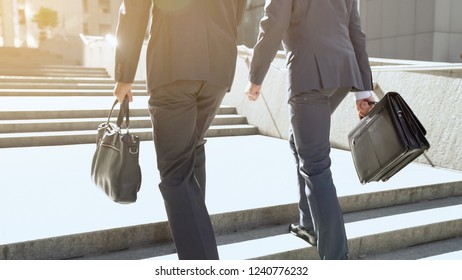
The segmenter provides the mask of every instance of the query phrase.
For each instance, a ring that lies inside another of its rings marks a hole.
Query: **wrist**
[[[354,92],[356,100],[367,99],[368,99],[373,96],[372,95],[373,91],[356,91],[358,92]]]

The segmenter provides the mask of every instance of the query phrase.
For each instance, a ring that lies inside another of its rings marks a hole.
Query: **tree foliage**
[[[43,7],[41,7],[37,13],[34,16],[32,20],[35,24],[36,23],[39,29],[52,28],[57,26],[58,24],[58,15],[56,11],[52,9]]]

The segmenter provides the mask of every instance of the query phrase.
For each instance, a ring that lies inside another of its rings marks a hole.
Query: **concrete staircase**
[[[462,173],[414,164],[400,172],[394,180],[373,187],[360,185],[356,177],[348,151],[333,150],[333,172],[342,186],[350,191],[339,195],[345,219],[351,259],[462,259]],[[34,146],[34,153],[43,153],[51,158],[53,154],[65,153],[67,157],[79,160],[77,154],[91,154],[95,146],[85,144],[95,143],[95,127],[105,120],[113,100],[111,93],[114,84],[104,69],[90,69],[81,67],[43,66],[26,68],[0,68],[0,151],[6,158]],[[0,259],[177,259],[165,217],[154,222],[60,235],[0,244]],[[222,106],[207,137],[236,136],[242,137],[221,137],[211,144],[225,142],[226,150],[221,147],[210,152],[210,157],[227,157],[229,166],[220,179],[221,187],[229,183],[231,190],[256,199],[257,195],[249,194],[254,189],[259,187],[258,196],[283,197],[295,182],[276,183],[281,176],[294,175],[291,159],[277,157],[277,151],[288,148],[284,140],[271,140],[258,134],[257,128],[247,124],[245,117],[238,115],[234,107]],[[212,218],[219,244],[221,259],[319,259],[315,248],[286,232],[290,223],[296,222],[298,210],[293,198],[290,203],[280,200],[270,206],[245,207],[241,210],[213,213]],[[152,139],[150,118],[146,108],[147,100],[143,81],[135,82],[135,101],[132,105],[131,131],[139,135],[143,141]],[[18,165],[21,169],[29,164],[35,168],[41,168],[38,156]],[[17,176],[5,174],[2,185],[17,184]],[[45,164],[47,170],[59,170],[59,160]],[[6,170],[13,163],[3,160],[0,170]],[[219,204],[244,202],[229,198]],[[73,174],[88,173],[85,164],[83,170],[73,170]],[[234,182],[241,175],[247,185]],[[63,148],[57,149],[46,148],[58,145]],[[75,178],[75,183],[80,188],[79,178]],[[77,210],[82,208],[81,202],[77,202]],[[276,168],[272,169],[271,162],[276,162]],[[256,176],[265,181],[255,181]],[[91,202],[86,201],[86,206],[91,207]],[[13,213],[4,209],[1,213]],[[89,216],[82,216],[86,222]]]
[[[107,119],[113,101],[112,92],[114,84],[105,69],[74,66],[42,66],[25,68],[18,66],[9,68],[0,68],[0,97],[4,103],[0,115],[0,148],[94,143],[95,139],[95,133],[96,127]],[[235,108],[227,106],[222,106],[206,137],[258,134],[258,129],[254,126],[248,125],[245,117],[238,115]],[[139,135],[142,140],[152,140],[151,122],[147,108],[147,96],[144,81],[136,81],[134,85],[134,93],[137,103],[132,105],[131,113],[130,132]],[[112,116],[117,117],[117,109]],[[48,108],[53,103],[54,107]]]
[[[34,48],[26,48],[4,47],[0,47],[0,58],[2,62],[1,68],[8,68],[12,66],[30,67],[34,67],[48,65],[64,65],[65,63],[61,55],[53,54],[45,50]]]
[[[341,198],[343,208],[354,207],[355,211],[345,211],[346,230],[349,238],[350,259],[462,259],[462,199],[461,195],[462,182],[455,183],[402,189],[396,191],[364,196],[361,200],[357,197]],[[266,260],[289,259],[319,259],[316,248],[293,236],[287,232],[288,224],[294,222],[294,214],[297,210],[295,203],[222,214],[212,216],[218,239],[221,259],[261,259]],[[176,259],[175,250],[170,238],[167,221],[154,224],[150,224],[54,238],[13,246],[10,251],[12,257],[28,258],[34,253],[34,257],[42,258],[107,260],[122,259],[156,259],[163,260]],[[395,196],[406,197],[398,202]],[[374,195],[377,203],[369,202]],[[48,249],[38,252],[37,248]],[[388,206],[379,207],[382,202]],[[16,255],[21,251],[25,253]]]
[[[349,151],[332,150],[333,171],[345,220],[351,259],[462,259],[462,174],[412,163],[390,181],[362,186],[355,176]],[[319,259],[315,248],[288,233],[288,224],[297,222],[297,204],[282,199],[296,187],[292,179],[293,169],[290,158],[281,157],[289,151],[283,149],[287,144],[284,140],[268,139],[263,136],[243,136],[239,137],[220,137],[208,140],[208,161],[213,166],[225,156],[230,165],[219,175],[215,169],[211,174],[219,177],[218,181],[212,177],[210,181],[211,192],[218,187],[222,191],[211,193],[208,197],[212,213],[212,219],[217,236],[221,258],[225,260],[246,259],[262,259],[266,260],[285,259]],[[140,201],[131,206],[140,208],[138,214],[132,213],[126,205],[123,209],[104,198],[92,204],[91,198],[96,200],[95,194],[87,196],[79,194],[92,214],[78,206],[81,202],[75,202],[79,214],[65,214],[73,217],[70,225],[94,223],[93,215],[101,215],[104,221],[112,215],[127,221],[127,226],[114,226],[106,229],[82,231],[0,245],[0,259],[149,259],[168,260],[177,258],[165,217],[157,218],[156,222],[132,224],[135,217],[162,211],[161,199],[147,197],[146,193],[140,196]],[[233,204],[232,208],[238,210],[215,212],[216,204]],[[275,200],[271,205],[262,207],[252,204],[265,200]],[[59,220],[51,214],[49,227],[55,227]],[[85,153],[84,149],[91,152],[94,145],[79,147],[79,153]],[[68,150],[65,157],[74,158],[75,151]],[[51,150],[47,148],[46,154],[56,162]],[[73,174],[88,173],[88,170],[73,170]],[[273,166],[268,159],[273,158],[279,162]],[[148,146],[141,147],[146,154],[150,153]],[[242,161],[242,155],[246,155],[248,160]],[[111,208],[105,210],[105,201]],[[266,148],[255,149],[258,144]],[[77,182],[77,187],[81,190],[82,184]],[[58,169],[50,165],[46,169]],[[145,192],[148,184],[141,187]],[[91,190],[94,186],[83,186]],[[46,189],[46,193],[57,192]],[[227,154],[222,147],[229,149]],[[259,169],[251,169],[257,165]],[[224,175],[228,179],[223,182]],[[239,165],[231,164],[238,161]]]

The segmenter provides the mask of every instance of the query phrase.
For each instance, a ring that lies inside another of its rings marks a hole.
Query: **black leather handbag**
[[[388,92],[369,112],[348,135],[349,144],[357,174],[361,183],[365,184],[374,181],[386,181],[431,147],[425,136],[426,130],[405,101],[398,92]]]
[[[126,98],[120,107],[116,125],[110,122],[113,111],[118,102],[116,99],[113,105],[106,122],[100,124],[97,129],[97,137],[96,141],[97,147],[92,160],[91,175],[94,184],[103,191],[112,200],[119,203],[134,203],[137,199],[137,194],[140,189],[141,183],[141,171],[139,163],[140,142],[139,137],[129,133],[129,108],[128,101]],[[126,133],[122,133],[122,125],[125,117],[126,125]]]

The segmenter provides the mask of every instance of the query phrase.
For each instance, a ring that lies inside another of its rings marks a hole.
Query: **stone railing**
[[[102,67],[107,69],[109,75],[114,76],[114,64],[115,46],[116,42],[114,37],[109,36],[105,37],[97,36],[86,36],[82,34],[79,36],[84,44],[83,59],[83,66],[90,67]],[[146,80],[145,61],[145,52],[147,44],[145,41],[139,62],[135,80]]]

